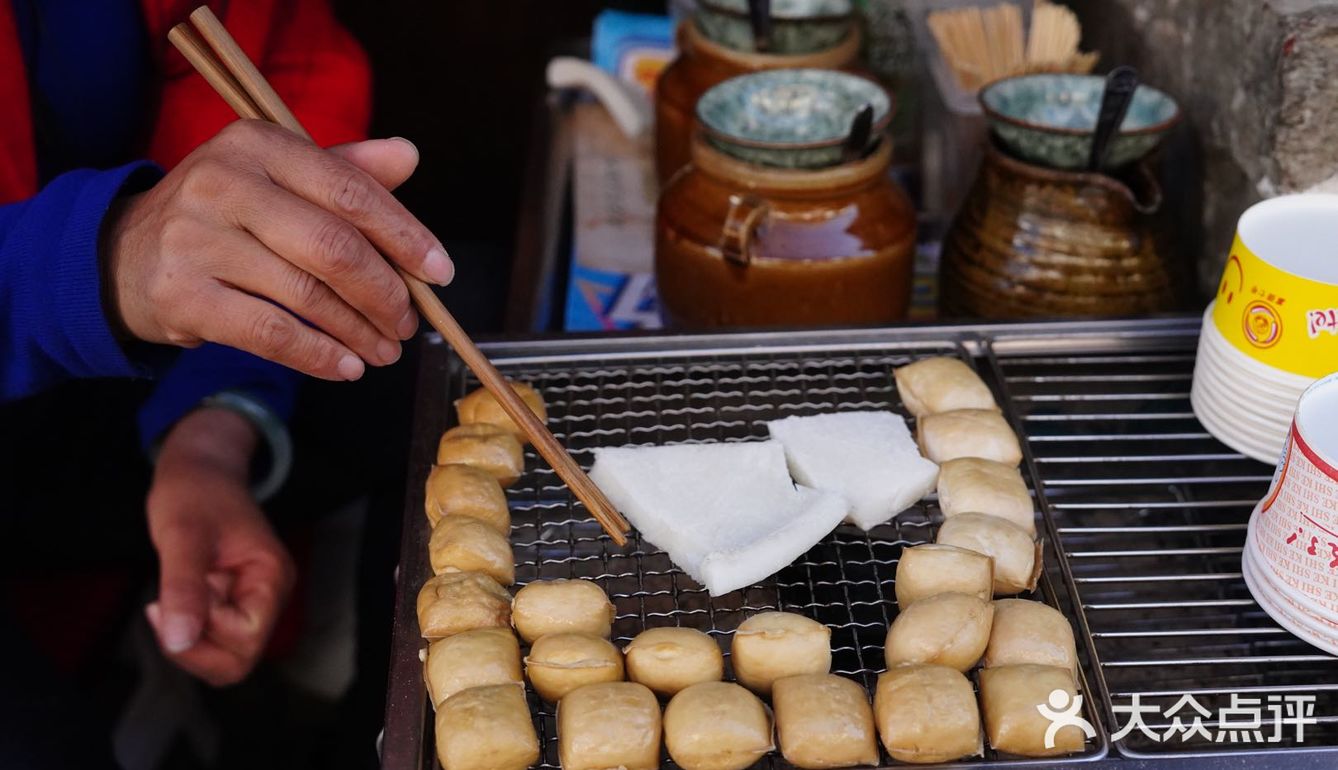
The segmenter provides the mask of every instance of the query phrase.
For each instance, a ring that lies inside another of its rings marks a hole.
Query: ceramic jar
[[[944,238],[940,279],[940,310],[944,316],[994,318],[1134,315],[1170,310],[1175,302],[1172,284],[1164,259],[1155,215],[1161,201],[1161,191],[1144,164],[1131,169],[1132,186],[1105,174],[1053,170],[1014,159],[990,145],[974,185]]]
[[[692,162],[663,190],[657,211],[656,280],[666,322],[688,328],[833,325],[887,322],[905,318],[909,302],[916,224],[913,206],[887,174],[892,151],[887,139],[866,158],[820,170],[775,169],[750,164],[715,151],[698,136],[692,143]]]
[[[677,35],[679,54],[660,76],[655,93],[655,119],[656,169],[658,180],[663,184],[690,161],[692,139],[696,126],[695,110],[698,99],[710,88],[735,76],[756,71],[787,68],[851,69],[856,62],[860,47],[860,36],[854,25],[844,40],[832,48],[812,53],[793,55],[773,55],[736,51],[707,39],[698,29],[694,20],[688,19],[680,24]]]

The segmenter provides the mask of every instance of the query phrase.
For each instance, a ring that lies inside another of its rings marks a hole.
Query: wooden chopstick
[[[428,285],[395,265],[420,313],[447,341],[508,415],[522,430],[539,452],[618,546],[626,545],[629,524],[547,428],[520,398],[502,375],[477,347]],[[188,25],[179,23],[169,34],[169,39],[242,118],[262,118],[283,126],[305,138],[311,137],[208,7],[201,6],[189,16],[217,60],[201,45]],[[239,101],[233,87],[242,93]]]
[[[237,80],[210,55],[203,41],[195,31],[187,24],[180,24],[169,31],[168,38],[196,68],[205,79],[240,117],[250,119],[264,119],[265,117]]]

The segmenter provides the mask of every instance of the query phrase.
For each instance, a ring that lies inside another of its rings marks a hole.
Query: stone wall
[[[1144,81],[1173,94],[1185,112],[1185,123],[1167,145],[1162,166],[1169,208],[1179,228],[1180,248],[1192,264],[1200,294],[1209,296],[1218,278],[1239,214],[1254,201],[1277,194],[1307,189],[1338,175],[1338,0],[1068,0],[1083,20],[1085,48],[1102,51],[1101,69],[1124,63],[1136,65]]]

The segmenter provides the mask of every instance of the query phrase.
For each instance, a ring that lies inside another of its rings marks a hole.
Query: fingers
[[[199,335],[209,341],[240,349],[312,376],[333,381],[358,380],[366,370],[362,359],[348,348],[321,331],[307,326],[282,308],[238,290],[220,285],[206,292],[200,299],[201,313],[208,313],[208,323],[198,322]]]
[[[388,190],[394,190],[406,181],[416,169],[419,161],[418,149],[407,139],[396,137],[389,139],[376,139],[350,143],[329,148],[330,151],[372,176],[376,181]]]
[[[390,192],[369,174],[338,155],[321,149],[279,128],[252,121],[238,121],[225,132],[225,140],[245,144],[248,152],[260,159],[268,176],[277,184],[355,226],[383,254],[393,262],[424,281],[444,285],[450,282],[454,272],[450,259],[436,237],[398,202]]]
[[[254,658],[247,659],[237,653],[206,638],[187,650],[179,652],[165,651],[165,656],[177,666],[214,686],[224,686],[237,683],[249,673],[255,662]],[[158,603],[146,605],[145,614],[150,624],[161,638],[162,615]]]
[[[181,653],[193,647],[200,639],[208,613],[210,594],[206,573],[213,560],[213,546],[207,528],[184,521],[154,532],[154,544],[160,559],[160,582],[158,608],[159,621],[155,626],[162,647],[167,654]]]
[[[315,277],[372,323],[386,338],[399,339],[401,323],[410,310],[408,290],[394,270],[355,226],[317,206],[269,184],[262,183],[247,191],[235,211],[237,223],[271,250],[304,272]]]
[[[246,658],[258,656],[269,638],[290,592],[293,581],[293,571],[286,554],[275,539],[271,544],[256,544],[245,561],[233,568],[235,578],[225,602],[214,603],[209,614],[208,637]]]
[[[385,336],[363,316],[342,299],[324,282],[271,251],[246,233],[225,230],[215,238],[213,245],[230,255],[230,261],[222,266],[219,277],[237,288],[276,302],[345,345],[367,362],[374,365],[388,365],[399,358],[401,349],[395,336]],[[397,334],[392,328],[390,335]]]

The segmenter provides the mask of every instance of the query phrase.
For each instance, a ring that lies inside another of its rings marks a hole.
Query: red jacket
[[[326,146],[365,138],[370,116],[370,74],[365,56],[355,40],[336,22],[325,0],[209,0],[209,5],[318,142]],[[169,169],[233,119],[234,113],[167,40],[167,32],[201,4],[202,0],[140,0],[160,82],[148,146],[140,154]],[[0,0],[0,101],[5,113],[0,122],[0,205],[35,195],[38,181],[26,68],[10,2]]]

